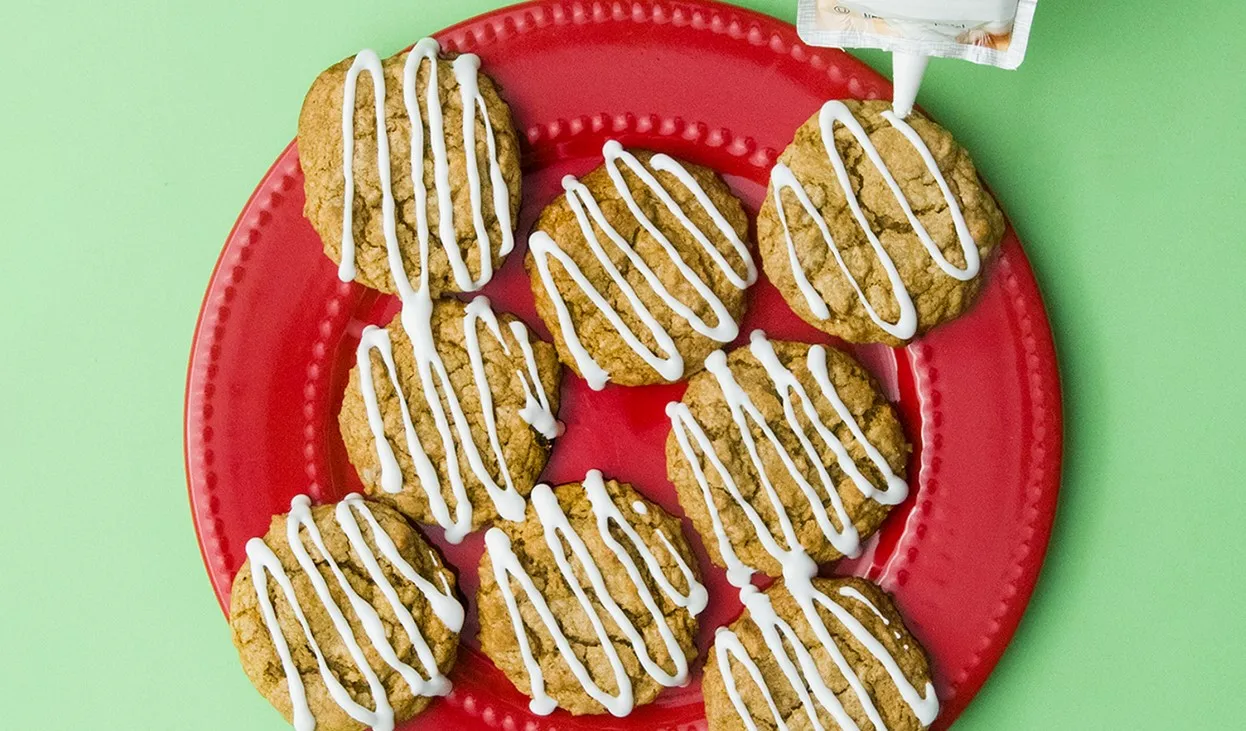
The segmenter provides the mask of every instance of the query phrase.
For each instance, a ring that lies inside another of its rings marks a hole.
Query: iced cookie
[[[915,111],[906,119],[897,118],[886,101],[830,101],[799,129],[772,171],[768,194],[757,219],[759,248],[766,274],[801,318],[828,333],[853,342],[882,342],[897,346],[968,310],[982,285],[984,264],[1003,238],[1005,219],[979,179],[970,157],[948,132]]]
[[[442,55],[436,41],[425,38],[408,51],[383,60],[368,49],[333,66],[316,78],[304,102],[298,125],[298,153],[305,180],[305,214],[323,240],[326,254],[339,265],[339,277],[390,293],[401,293],[391,258],[399,257],[413,289],[426,269],[429,295],[479,290],[513,246],[513,225],[520,201],[520,152],[509,109],[492,81],[479,71],[480,61],[474,54]]]
[[[710,352],[735,338],[745,307],[745,290],[756,279],[756,270],[745,242],[748,222],[740,202],[721,179],[709,169],[679,161],[667,155],[627,150],[612,140],[603,147],[604,164],[579,179],[568,176],[561,181],[566,192],[543,210],[529,239],[529,252],[526,262],[539,315],[551,331],[560,359],[597,390],[606,384],[639,385],[677,381],[699,366]]]
[[[544,716],[558,706],[574,714],[608,713],[625,716],[635,707],[652,701],[664,687],[684,685],[689,678],[689,664],[695,657],[696,616],[705,606],[708,595],[698,579],[695,559],[681,532],[680,522],[626,484],[606,480],[594,469],[582,483],[535,487],[524,523],[501,525],[486,532],[486,553],[481,562],[478,597],[481,648],[521,692],[531,697],[530,710]]]
[[[531,336],[524,324],[509,314],[495,314],[483,296],[466,305],[454,299],[430,300],[413,296],[388,326],[364,328],[339,415],[339,424],[348,455],[370,496],[392,505],[416,522],[442,526],[448,541],[457,543],[465,534],[500,519],[523,520],[526,497],[544,466],[560,426],[555,418],[559,403],[560,365],[552,346]]]
[[[906,497],[905,465],[910,449],[896,413],[868,372],[850,356],[827,346],[771,340],[754,331],[749,345],[727,353],[716,351],[706,360],[706,370],[691,379],[682,400],[666,407],[673,426],[666,444],[667,470],[685,512],[702,536],[712,560],[726,568],[733,585],[743,586],[755,570],[779,577],[800,561],[824,562],[859,554],[862,541],[876,531],[891,509]]]
[[[702,685],[708,728],[717,731],[767,728],[873,729],[879,731],[917,731],[929,727],[940,710],[926,655],[905,626],[891,598],[874,584],[856,577],[776,583],[763,593],[749,587],[742,592],[746,613],[729,627],[719,629],[709,656]]]
[[[446,676],[455,660],[464,611],[454,594],[455,578],[432,550],[399,513],[353,495],[334,505],[311,506],[305,495],[294,498],[289,514],[274,517],[267,535],[247,542],[246,560],[233,581],[230,606],[230,627],[244,670],[257,689],[295,728],[327,731],[372,729],[387,731],[426,708],[432,697],[445,695],[451,688]]]

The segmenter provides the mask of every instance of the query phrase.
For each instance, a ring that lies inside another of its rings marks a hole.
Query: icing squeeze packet
[[[798,35],[809,45],[848,48],[876,48],[891,51],[893,56],[894,110],[901,118],[910,113],[930,56],[958,58],[1006,69],[1017,69],[1024,57],[1037,0],[800,0],[798,10]]]
[[[809,45],[851,48],[877,48],[895,52],[964,59],[977,63],[1008,69],[1016,69],[1023,60],[1037,0],[800,0],[798,11],[798,34]]]

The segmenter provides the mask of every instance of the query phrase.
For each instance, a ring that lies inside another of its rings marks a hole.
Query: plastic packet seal
[[[917,56],[958,58],[1006,69],[1016,69],[1024,59],[1037,0],[799,0],[797,32],[804,43],[815,46],[849,48],[875,48]]]

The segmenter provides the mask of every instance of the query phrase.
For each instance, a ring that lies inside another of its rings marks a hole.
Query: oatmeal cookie
[[[745,290],[757,276],[746,242],[748,222],[741,204],[725,183],[710,169],[646,151],[628,151],[612,140],[603,147],[604,164],[578,180],[568,176],[563,183],[566,192],[543,210],[530,237],[526,267],[530,275],[537,311],[551,332],[561,360],[596,389],[608,383],[639,385],[676,381],[698,368],[708,353],[735,338],[745,307]]]
[[[305,215],[322,238],[327,256],[342,267],[345,201],[350,197],[354,255],[339,272],[369,287],[391,293],[399,293],[388,262],[383,203],[385,188],[378,166],[378,141],[374,83],[370,71],[350,72],[358,59],[363,69],[374,59],[383,72],[388,173],[394,202],[394,235],[412,288],[419,289],[421,263],[419,233],[423,216],[429,239],[428,288],[431,295],[479,289],[513,244],[513,224],[521,201],[520,150],[509,109],[491,78],[475,70],[479,60],[473,55],[440,54],[436,42],[425,38],[412,49],[380,61],[370,50],[336,64],[319,75],[305,98],[298,124],[298,153],[305,180]],[[343,163],[343,107],[351,77],[355,84],[353,125],[353,191],[347,188]],[[404,69],[411,53],[418,63],[412,100],[404,97]],[[408,104],[418,106],[423,145],[413,147]],[[440,132],[430,125],[429,101],[430,77],[442,119]],[[427,199],[421,207],[413,175],[413,153]],[[479,94],[468,99],[471,124],[464,128],[464,95],[474,84]],[[452,216],[442,221],[442,206],[448,204]],[[475,144],[465,144],[469,133]]]
[[[755,570],[780,577],[784,555],[802,550],[819,563],[858,553],[862,542],[877,530],[893,506],[906,497],[905,466],[910,449],[897,415],[870,374],[848,354],[824,346],[767,339],[755,331],[749,345],[725,354],[719,350],[707,360],[707,370],[692,378],[681,402],[667,406],[673,427],[666,444],[667,469],[686,514],[703,537],[709,556],[736,580]]]
[[[304,728],[310,718],[317,728],[330,731],[390,728],[422,711],[433,697],[449,692],[448,672],[455,662],[464,609],[454,594],[455,578],[438,556],[398,512],[353,495],[335,505],[311,506],[306,496],[295,497],[289,514],[273,517],[268,533],[247,543],[247,558],[233,581],[230,605],[230,627],[245,673],[287,721]],[[333,693],[346,694],[350,700],[339,704]]]
[[[966,312],[982,285],[982,267],[1001,242],[1005,229],[1004,217],[983,185],[967,152],[942,128],[916,111],[905,121],[892,118],[888,101],[832,101],[797,130],[793,141],[779,157],[757,224],[760,254],[766,274],[801,318],[826,332],[853,342],[881,342],[896,346]],[[843,167],[838,172],[824,142],[823,129],[833,125],[834,150]],[[892,187],[893,181],[930,241],[924,243]],[[866,139],[884,166],[878,167],[861,140]],[[877,240],[878,251],[863,227],[858,212]],[[781,212],[776,202],[776,188],[783,204]],[[847,181],[852,192],[848,196],[841,181]],[[859,124],[860,139],[849,126]],[[950,200],[939,183],[945,180]]]
[[[491,529],[486,535],[487,551],[480,564],[478,600],[481,648],[520,690],[531,697],[534,713],[550,713],[556,705],[574,714],[609,713],[624,716],[635,706],[651,702],[663,687],[686,683],[689,663],[695,658],[696,615],[705,607],[706,592],[699,582],[695,557],[682,535],[680,522],[626,484],[602,479],[600,472],[591,471],[582,483],[569,483],[553,489],[541,484],[533,491],[526,521]]]
[[[875,584],[859,578],[818,578],[795,587],[778,581],[762,594],[746,588],[746,613],[737,621],[718,631],[706,665],[702,686],[708,727],[715,731],[776,727],[776,713],[790,729],[822,728],[837,729],[853,727],[841,721],[847,717],[856,728],[919,731],[929,726],[939,710],[926,653],[909,632],[891,598]],[[809,678],[798,656],[807,653],[819,675]],[[784,638],[781,649],[763,635],[763,627]],[[789,628],[801,645],[795,649],[783,627]],[[778,659],[781,653],[791,662],[785,669]]]
[[[451,299],[433,301],[430,312],[396,316],[385,329],[366,328],[355,368],[351,371],[339,415],[339,425],[348,456],[370,497],[389,503],[416,522],[442,525],[451,542],[500,518],[523,519],[523,502],[545,465],[559,426],[554,417],[559,405],[560,366],[552,346],[532,336],[516,317],[493,313],[486,298],[479,297],[468,305]],[[431,383],[439,396],[434,403],[424,385]],[[361,356],[370,366],[367,374],[360,370]],[[470,443],[461,439],[465,430],[471,437]]]

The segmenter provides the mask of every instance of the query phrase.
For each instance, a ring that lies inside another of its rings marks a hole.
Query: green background
[[[421,36],[498,4],[488,1],[183,3],[6,2],[0,13],[0,61],[8,69],[0,93],[0,348],[0,467],[5,490],[0,539],[0,704],[6,728],[277,729],[283,725],[241,673],[196,548],[185,495],[181,429],[185,364],[198,306],[221,243],[256,181],[293,134],[302,95],[318,70],[366,45],[389,53]],[[958,729],[1239,728],[1246,726],[1246,589],[1243,336],[1246,305],[1245,195],[1246,4],[1194,0],[1181,5],[1041,0],[1027,62],[1018,73],[935,60],[919,100],[969,147],[1022,235],[1046,293],[1061,358],[1068,421],[1065,476],[1056,528],[1041,583],[1014,643]],[[793,20],[796,0],[751,0],[751,7]]]

